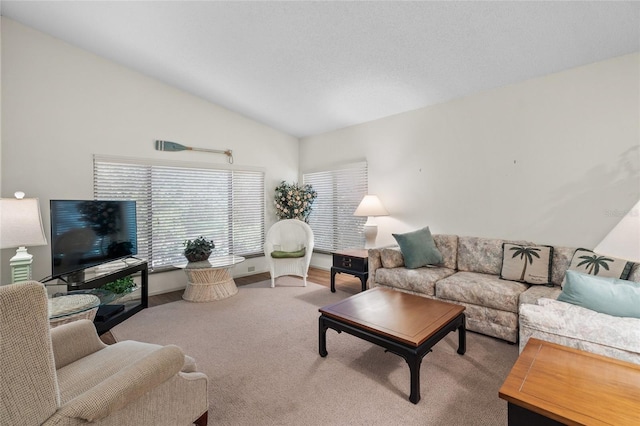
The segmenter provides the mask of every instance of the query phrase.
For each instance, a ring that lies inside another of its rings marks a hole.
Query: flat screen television
[[[136,206],[135,201],[73,200],[50,200],[52,268],[52,277],[62,277],[84,269],[137,254],[137,237]]]

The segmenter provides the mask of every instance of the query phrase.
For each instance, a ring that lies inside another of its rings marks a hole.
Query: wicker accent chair
[[[0,425],[83,425],[89,422],[98,425],[186,425],[191,424],[206,425],[208,404],[207,395],[207,376],[195,371],[195,362],[174,345],[162,346],[132,341],[126,341],[107,346],[100,340],[91,321],[84,319],[50,329],[46,289],[43,284],[33,281],[0,286],[0,411]]]
[[[295,219],[287,219],[276,222],[268,231],[265,239],[264,252],[269,266],[271,278],[271,287],[275,287],[275,278],[286,275],[294,275],[302,277],[305,287],[307,284],[307,276],[314,245],[314,235],[312,229],[305,222]]]

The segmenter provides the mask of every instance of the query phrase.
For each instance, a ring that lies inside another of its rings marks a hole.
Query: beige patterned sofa
[[[499,278],[502,264],[502,243],[508,243],[532,245],[531,242],[436,234],[433,238],[444,259],[443,266],[408,269],[404,267],[403,257],[398,247],[369,249],[369,287],[384,286],[419,295],[460,304],[466,307],[467,329],[515,343],[519,337],[519,314],[522,304],[537,305],[539,298],[556,299],[561,291],[560,287],[566,271],[570,264],[575,248],[554,246],[551,281],[555,286],[531,285]],[[629,279],[640,281],[640,268],[636,264]],[[570,338],[590,340],[590,335],[580,336],[575,334]],[[527,335],[549,340],[536,331]],[[533,319],[532,324],[539,320]]]

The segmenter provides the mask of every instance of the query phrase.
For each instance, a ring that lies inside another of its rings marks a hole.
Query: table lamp
[[[636,262],[640,262],[640,200],[620,221],[599,244],[595,247],[594,251],[600,254],[612,256]]]
[[[24,198],[25,194],[21,192],[15,192],[15,198],[6,198],[0,199],[0,249],[11,248],[17,248],[15,256],[10,259],[10,263],[12,270],[12,282],[26,281],[32,279],[31,268],[33,256],[27,252],[26,246],[39,246],[47,244],[40,211],[38,198]]]
[[[378,230],[374,217],[390,215],[376,195],[365,195],[353,215],[356,216],[364,216],[368,217],[367,221],[364,225],[364,232],[366,243],[364,248],[371,248],[375,246],[375,242]]]

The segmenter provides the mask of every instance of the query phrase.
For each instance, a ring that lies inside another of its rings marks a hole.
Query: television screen
[[[58,277],[76,271],[137,254],[137,239],[136,206],[135,201],[61,200],[50,200],[51,226],[52,277]]]

